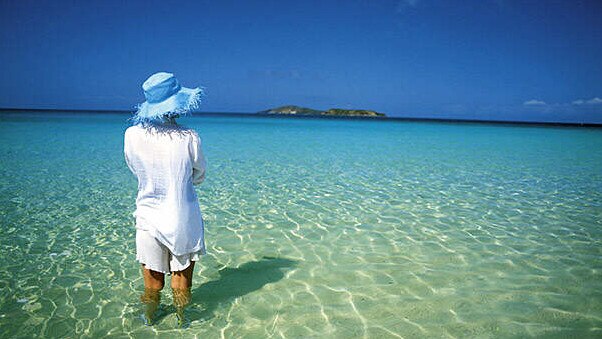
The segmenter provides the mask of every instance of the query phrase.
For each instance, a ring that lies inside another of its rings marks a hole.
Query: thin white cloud
[[[416,8],[421,0],[402,0],[397,2],[396,11],[397,13],[401,13],[408,8]]]
[[[572,104],[575,105],[593,105],[602,104],[602,99],[598,97],[596,97],[589,100],[585,100],[581,99],[573,101]]]
[[[532,99],[532,100],[526,101],[522,104],[524,105],[529,106],[543,106],[547,104],[545,102],[540,100]]]

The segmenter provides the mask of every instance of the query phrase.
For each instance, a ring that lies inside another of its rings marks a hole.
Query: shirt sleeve
[[[130,153],[130,148],[129,137],[127,131],[126,132],[124,138],[124,154],[126,163],[128,167],[133,174],[136,174],[131,162]]]
[[[192,150],[193,176],[192,180],[194,185],[199,185],[204,181],[206,172],[206,160],[203,153],[202,148],[202,143],[200,137],[194,132],[192,140]]]

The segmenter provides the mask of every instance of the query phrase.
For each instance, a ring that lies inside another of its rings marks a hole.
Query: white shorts
[[[187,268],[191,263],[191,261],[199,261],[202,254],[202,251],[177,256],[173,255],[165,245],[160,242],[147,231],[138,229],[136,231],[136,258],[140,263],[144,264],[147,269],[168,274],[172,272],[181,271]]]

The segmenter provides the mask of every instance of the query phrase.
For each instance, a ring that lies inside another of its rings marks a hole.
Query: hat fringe
[[[193,110],[199,108],[199,107],[201,103],[201,97],[204,93],[204,88],[195,88],[195,92],[190,96],[187,102],[187,106],[177,109],[175,113],[180,114],[185,114],[183,115],[189,114]]]
[[[173,115],[178,115],[182,116],[191,115],[191,111],[199,108],[202,102],[202,97],[204,94],[205,87],[196,87],[194,91],[189,97],[185,105],[177,108],[176,109],[157,116],[149,117],[141,117],[139,114],[143,104],[139,104],[135,106],[136,112],[132,117],[128,119],[134,124],[143,124],[162,121],[163,117]]]

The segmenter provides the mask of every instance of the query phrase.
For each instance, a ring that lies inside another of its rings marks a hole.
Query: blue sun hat
[[[159,72],[152,75],[144,82],[142,86],[146,100],[145,102],[137,106],[137,110],[135,114],[131,119],[134,123],[145,123],[161,121],[165,117],[175,116],[188,114],[192,110],[198,108],[201,102],[200,98],[203,93],[203,89],[198,87],[194,88],[190,88],[182,87],[173,74],[165,72]]]

